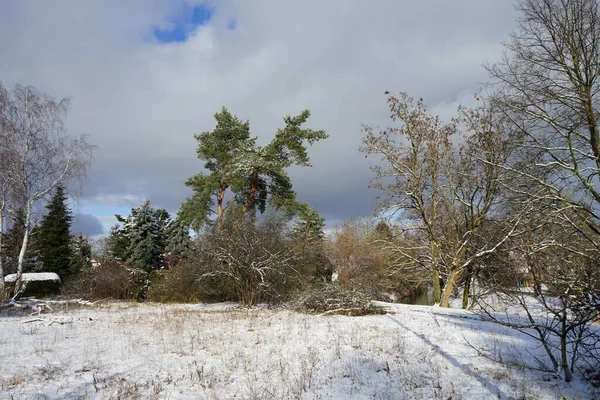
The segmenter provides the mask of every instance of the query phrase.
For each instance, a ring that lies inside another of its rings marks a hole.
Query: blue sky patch
[[[229,30],[235,30],[237,27],[237,20],[235,18],[231,18],[233,19],[230,19],[227,26]]]
[[[207,5],[200,5],[190,6],[186,5],[170,19],[168,26],[164,28],[155,27],[153,31],[154,38],[161,43],[184,42],[193,34],[198,27],[207,25],[211,20],[215,11]]]

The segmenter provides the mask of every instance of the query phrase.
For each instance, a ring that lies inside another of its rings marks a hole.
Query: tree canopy
[[[328,136],[323,130],[315,130],[302,127],[310,116],[310,112],[305,110],[297,116],[288,116],[284,117],[285,127],[277,131],[272,141],[265,146],[257,146],[257,137],[251,137],[249,122],[243,122],[224,108],[214,116],[217,122],[214,130],[195,135],[198,144],[197,153],[199,158],[204,161],[207,172],[194,175],[186,181],[186,185],[194,190],[192,196],[185,200],[180,209],[180,219],[197,230],[210,220],[211,215],[215,215],[218,225],[223,220],[224,202],[227,190],[231,190],[235,202],[241,204],[244,212],[251,211],[264,212],[268,204],[294,215],[301,206],[297,201],[286,169],[292,165],[311,166],[306,147]]]

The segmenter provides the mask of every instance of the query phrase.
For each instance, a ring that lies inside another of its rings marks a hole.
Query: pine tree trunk
[[[243,206],[243,211],[244,213],[251,207],[254,202],[254,201],[258,187],[258,172],[254,172],[252,178],[251,188],[247,198],[247,200]]]
[[[221,185],[217,201],[217,226],[220,226],[222,222],[224,213],[223,204],[224,196],[225,198],[226,187],[222,186]]]

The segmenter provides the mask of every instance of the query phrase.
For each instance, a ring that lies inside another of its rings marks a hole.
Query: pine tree
[[[54,272],[58,274],[61,278],[65,278],[71,274],[71,262],[72,254],[70,244],[71,240],[70,229],[71,222],[73,218],[70,210],[67,204],[67,197],[64,188],[60,185],[56,187],[54,195],[51,200],[46,206],[47,212],[41,222],[39,232],[39,255],[43,271]]]
[[[240,178],[232,173],[233,165],[238,149],[244,146],[253,146],[256,139],[250,139],[249,122],[243,122],[223,107],[221,111],[213,116],[217,122],[214,130],[195,135],[198,142],[197,153],[199,159],[205,161],[204,167],[208,170],[209,174],[198,174],[188,179],[185,184],[193,189],[193,195],[184,201],[179,212],[180,216],[195,229],[199,230],[200,226],[207,222],[210,212],[215,213],[218,223],[222,222],[224,210],[223,204],[226,190]],[[216,198],[217,210],[212,210]]]
[[[169,264],[176,264],[188,257],[192,247],[191,239],[189,233],[189,229],[178,217],[168,222],[166,229],[166,250],[169,254]]]
[[[108,253],[111,261],[126,261],[130,255],[130,240],[123,226],[116,224],[111,227],[107,241]],[[127,219],[119,215],[116,215],[117,220],[123,224],[127,223]]]
[[[73,237],[71,243],[72,252],[71,267],[71,271],[74,273],[82,273],[87,274],[91,268],[92,252],[91,246],[87,238],[86,238],[80,234]]]
[[[25,221],[25,212],[22,208],[16,210],[12,217],[10,226],[4,235],[3,247],[5,258],[4,272],[8,274],[17,272],[19,254],[23,240]],[[35,269],[36,263],[36,250],[37,238],[39,235],[39,226],[34,226],[30,235],[30,239],[28,242],[27,250],[24,259],[24,263],[23,272],[29,272]]]
[[[293,227],[292,231],[294,239],[303,241],[308,244],[310,244],[321,241],[324,237],[325,219],[319,215],[317,211],[305,205],[303,206],[298,213],[298,217]]]
[[[128,263],[134,267],[147,272],[160,269],[164,267],[165,240],[165,234],[164,229],[170,217],[167,211],[163,209],[154,209],[150,206],[150,202],[147,199],[139,208],[133,209],[130,216],[125,224],[124,229],[130,242]]]
[[[286,169],[293,165],[310,166],[306,146],[327,137],[325,131],[303,128],[302,125],[309,119],[310,113],[307,109],[297,116],[288,116],[284,117],[285,127],[277,131],[273,140],[267,146],[257,146],[257,137],[249,137],[249,123],[241,121],[223,108],[220,113],[214,114],[218,124],[215,129],[195,136],[198,142],[197,156],[206,162],[205,167],[211,174],[199,174],[190,178],[186,183],[195,193],[182,204],[179,215],[196,230],[209,220],[210,212],[215,213],[217,226],[221,224],[224,210],[223,203],[227,189],[232,191],[236,202],[242,205],[243,212],[254,211],[265,212],[268,203],[275,208],[284,210],[289,215],[294,215],[300,207]],[[212,211],[215,200],[218,208]]]
[[[297,218],[292,228],[292,236],[295,249],[301,259],[304,266],[305,273],[313,278],[324,281],[330,281],[333,271],[333,267],[325,255],[323,244],[325,223],[325,219],[319,215],[317,211],[307,206],[306,204],[300,203],[300,205]]]

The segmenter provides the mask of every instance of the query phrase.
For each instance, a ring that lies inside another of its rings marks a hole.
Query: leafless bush
[[[296,267],[297,259],[285,234],[287,219],[279,215],[271,215],[256,221],[254,217],[243,213],[241,209],[232,207],[226,215],[223,223],[200,241],[198,255],[192,260],[201,268],[197,280],[202,286],[209,282],[217,283],[221,288],[233,290],[236,299],[243,305],[253,305],[260,301],[273,302],[283,302],[294,288],[298,286],[299,273]]]
[[[338,276],[338,280],[342,285],[355,284],[360,286],[373,288],[381,283],[385,275],[388,264],[385,254],[374,243],[375,239],[374,235],[375,225],[373,221],[365,219],[347,221],[336,227],[326,246],[326,254],[334,266]]]
[[[131,300],[138,299],[143,290],[144,282],[146,282],[145,275],[143,271],[129,267],[119,262],[109,261],[93,268],[91,272],[93,284],[93,288],[91,296],[95,298],[112,298],[126,300]]]
[[[354,316],[373,314],[384,314],[384,310],[373,304],[370,298],[363,293],[356,290],[344,288],[336,284],[325,284],[320,287],[304,293],[300,297],[295,303],[294,308],[299,311],[311,313],[345,314]]]
[[[200,285],[197,280],[198,276],[198,267],[189,262],[185,262],[174,265],[170,269],[153,272],[151,275],[148,293],[148,301],[184,303],[198,302],[206,298],[204,294],[205,285]]]

